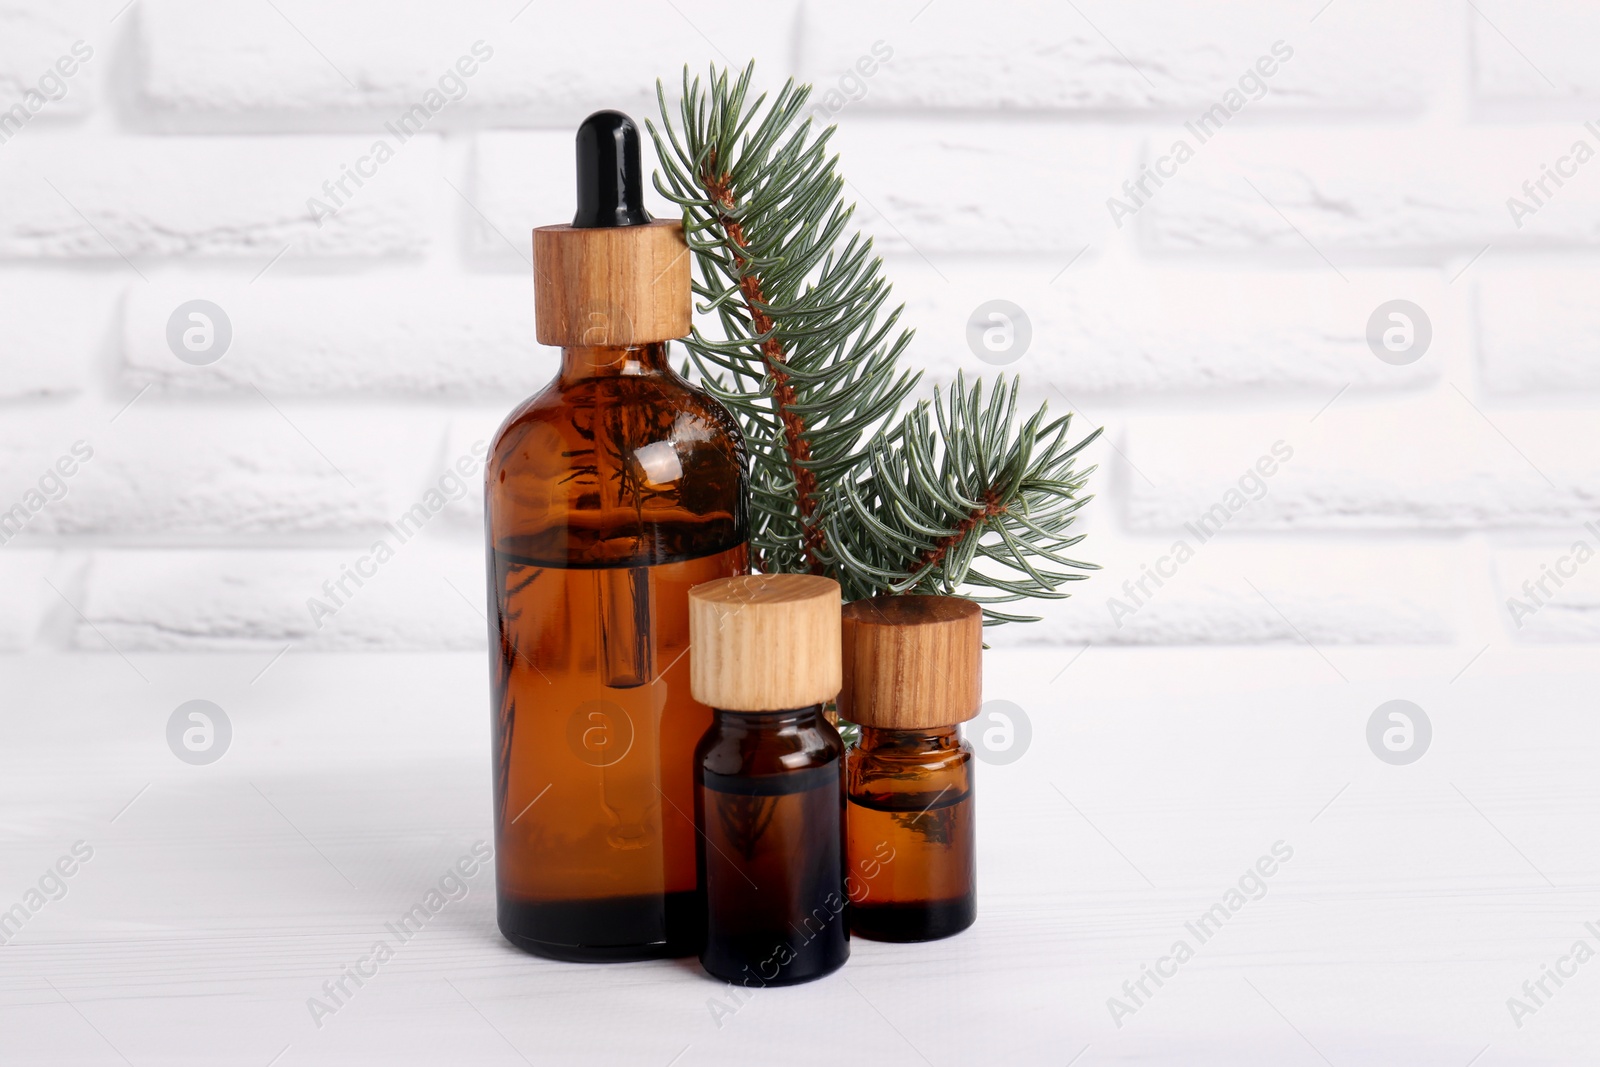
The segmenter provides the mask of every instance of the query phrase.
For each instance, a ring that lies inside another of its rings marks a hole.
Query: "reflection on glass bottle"
[[[608,568],[600,572],[602,603],[598,614],[601,673],[606,685],[615,688],[633,688],[648,683],[653,676],[650,574],[649,567]]]
[[[716,816],[715,822],[727,844],[746,861],[754,861],[758,849],[777,811],[778,799],[775,795],[754,795],[720,792],[715,795],[712,807]]]

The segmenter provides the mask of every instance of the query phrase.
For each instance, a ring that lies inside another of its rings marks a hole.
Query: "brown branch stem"
[[[822,561],[826,533],[818,519],[819,502],[815,472],[808,465],[812,452],[804,419],[796,410],[797,393],[786,370],[786,356],[781,342],[773,335],[760,346],[763,363],[772,379],[774,404],[785,432],[785,451],[791,475],[795,485],[796,504],[801,520],[802,550],[812,573],[823,574],[826,569]],[[774,321],[759,308],[768,302],[757,277],[747,275],[740,280],[740,290],[757,333],[767,333],[773,329]],[[716,173],[714,152],[700,180],[712,199],[725,208],[734,208],[735,201],[728,182],[728,175]],[[718,217],[731,242],[741,251],[749,247],[741,223],[725,214]],[[742,265],[750,261],[736,252],[734,257]]]
[[[1007,512],[1009,506],[1001,502],[995,490],[990,489],[985,492],[983,506],[975,509],[957,525],[955,531],[938,540],[921,554],[917,563],[907,572],[908,576],[913,576],[939,564],[951,550],[963,542],[975,529],[979,529],[990,520]]]

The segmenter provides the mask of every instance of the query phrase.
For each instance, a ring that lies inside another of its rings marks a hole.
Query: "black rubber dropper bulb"
[[[653,221],[642,204],[641,148],[638,127],[626,114],[613,110],[602,110],[590,115],[579,127],[576,135],[577,211],[572,224],[574,228],[596,228],[642,225]]]

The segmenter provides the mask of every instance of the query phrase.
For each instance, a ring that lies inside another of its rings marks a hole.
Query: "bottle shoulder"
[[[847,788],[852,793],[919,793],[932,789],[936,791],[946,789],[957,795],[964,795],[971,789],[974,769],[974,753],[970,743],[963,739],[956,745],[919,750],[911,749],[866,749],[860,746],[852,747],[847,755]]]
[[[554,382],[513,410],[496,434],[485,465],[487,530],[494,548],[561,565],[622,565],[649,564],[725,551],[747,541],[746,454],[738,423],[714,398],[669,371],[637,375],[611,375]]]
[[[746,455],[743,433],[734,417],[712,396],[671,371],[639,376],[621,375],[591,378],[565,383],[558,378],[514,408],[501,423],[492,440],[488,464],[502,469],[547,468],[553,459],[565,459],[567,468],[583,465],[582,450],[594,441],[597,433],[611,432],[628,436],[631,443],[650,443],[642,439],[669,440],[682,447],[703,445],[742,464]],[[569,446],[566,452],[552,454],[552,448]]]
[[[724,714],[716,717],[697,748],[696,757],[697,767],[707,773],[725,777],[746,777],[779,775],[828,766],[844,759],[845,747],[836,729],[819,715],[815,721],[782,729],[767,729],[733,720]]]

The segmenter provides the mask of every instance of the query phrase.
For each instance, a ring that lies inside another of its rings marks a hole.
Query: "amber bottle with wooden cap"
[[[498,921],[505,938],[524,949],[566,960],[616,960],[694,954],[700,939],[694,827],[693,753],[712,716],[691,697],[688,673],[688,590],[697,583],[746,571],[746,463],[740,430],[725,409],[670,370],[666,342],[691,330],[690,257],[678,222],[652,221],[642,208],[638,131],[624,114],[601,111],[584,122],[578,133],[578,213],[573,223],[534,230],[537,339],[563,349],[555,381],[514,411],[499,430],[487,463],[486,516],[489,568]]]
[[[713,722],[695,752],[700,869],[706,908],[706,934],[699,960],[711,975],[752,989],[814,980],[841,967],[849,955],[844,876],[842,784],[844,745],[823,711],[840,685],[840,588],[834,580],[810,575],[777,574],[729,578],[697,586],[690,592],[691,674],[694,696],[713,707]]]
[[[860,725],[860,741],[849,751],[846,770],[847,826],[851,929],[863,937],[887,941],[924,941],[950,936],[972,925],[976,916],[973,750],[960,733],[960,724],[976,716],[981,703],[982,618],[977,604],[954,597],[908,595],[879,597],[853,602],[843,608],[843,678],[838,704],[840,717]]]

